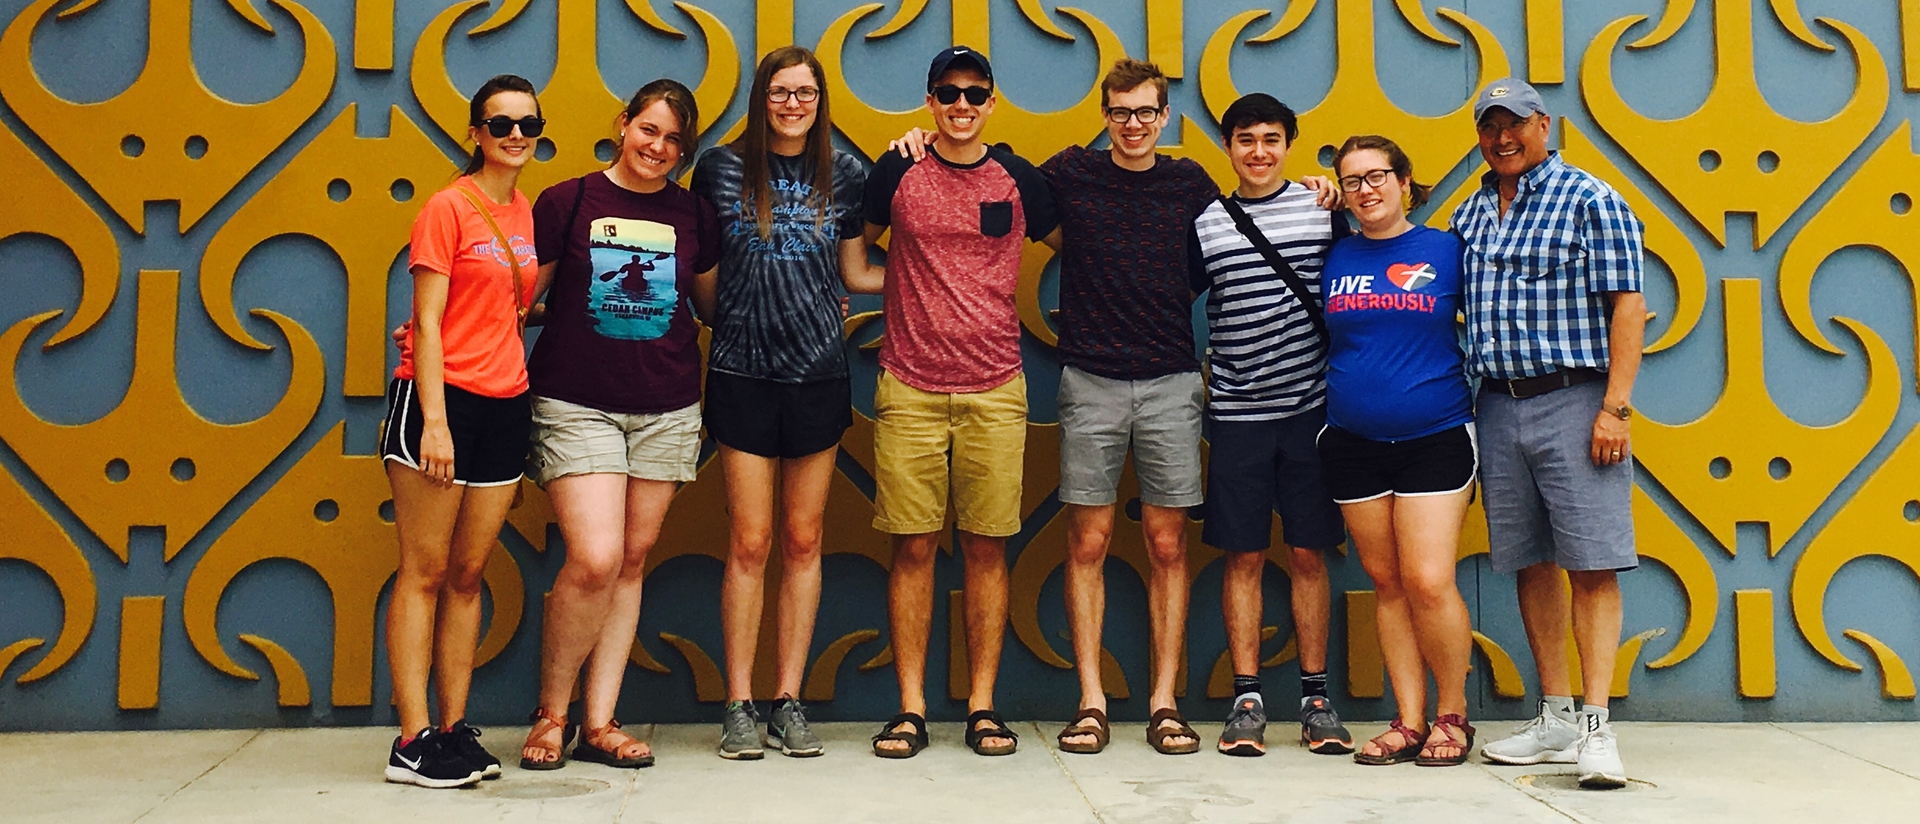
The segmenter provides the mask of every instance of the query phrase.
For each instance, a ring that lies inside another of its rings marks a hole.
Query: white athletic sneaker
[[[1617,747],[1617,742],[1609,722],[1593,714],[1584,712],[1579,715],[1583,734],[1578,745],[1577,768],[1580,786],[1589,789],[1616,789],[1626,785],[1624,768]]]
[[[1486,744],[1481,750],[1483,757],[1492,762],[1513,765],[1530,765],[1542,763],[1576,763],[1582,734],[1579,726],[1562,718],[1548,709],[1546,703],[1541,701],[1538,716],[1519,728],[1509,737]]]

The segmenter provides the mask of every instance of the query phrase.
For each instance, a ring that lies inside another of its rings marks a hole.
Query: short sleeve
[[[452,264],[460,246],[460,227],[461,219],[458,206],[463,199],[456,191],[444,190],[428,200],[414,222],[411,235],[409,258],[409,269],[420,267],[442,274],[451,274]]]
[[[573,207],[583,193],[585,178],[577,178],[560,182],[546,188],[538,197],[533,207],[536,253],[539,261],[558,263],[566,246],[565,230]]]
[[[724,175],[720,173],[719,163],[723,160],[718,153],[733,151],[729,146],[718,146],[709,149],[702,153],[696,163],[691,177],[689,189],[709,202],[718,202],[721,198],[721,194],[718,190],[723,184]]]
[[[1588,284],[1590,292],[1639,292],[1643,290],[1644,269],[1642,225],[1623,199],[1610,189],[1606,189],[1586,201],[1581,226],[1589,270]]]
[[[864,198],[868,175],[862,165],[850,155],[842,152],[834,152],[833,182],[834,197],[838,211],[837,238],[842,241],[860,238],[864,233]]]
[[[1060,226],[1060,215],[1052,190],[1044,176],[1028,162],[1014,155],[1006,155],[1001,158],[1002,164],[1013,177],[1022,202],[1022,208],[1026,221],[1026,235],[1029,240],[1040,241]]]
[[[892,200],[905,174],[912,166],[912,161],[892,151],[885,151],[874,164],[867,178],[863,200],[864,223],[882,226],[890,226]]]
[[[721,231],[717,211],[707,199],[696,194],[689,193],[694,205],[696,235],[698,246],[695,256],[693,273],[697,274],[707,272],[718,266],[722,252],[721,243]]]
[[[1199,215],[1196,215],[1195,220],[1189,223],[1187,229],[1187,252],[1190,289],[1196,295],[1207,291],[1211,285],[1211,276],[1205,264],[1205,256],[1199,239],[1198,226]]]

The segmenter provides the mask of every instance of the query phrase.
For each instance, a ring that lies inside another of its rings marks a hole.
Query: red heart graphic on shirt
[[[1417,291],[1432,282],[1436,275],[1432,266],[1425,263],[1415,264],[1392,264],[1387,271],[1387,278],[1404,291]]]

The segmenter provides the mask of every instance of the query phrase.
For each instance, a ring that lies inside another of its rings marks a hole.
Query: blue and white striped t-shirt
[[[1302,304],[1239,230],[1225,208],[1216,200],[1196,218],[1191,246],[1194,291],[1209,291],[1206,305],[1209,333],[1209,415],[1219,420],[1269,420],[1285,418],[1320,406],[1325,400],[1326,347]],[[1321,302],[1321,275],[1326,253],[1333,241],[1348,234],[1344,220],[1316,204],[1314,191],[1289,183],[1272,195],[1254,200],[1233,197],[1308,288],[1316,303]]]

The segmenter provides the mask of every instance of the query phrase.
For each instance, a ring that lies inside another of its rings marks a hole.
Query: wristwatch
[[[1633,412],[1632,407],[1628,404],[1623,404],[1616,406],[1611,406],[1607,405],[1603,402],[1602,408],[1605,412],[1614,416],[1624,421],[1630,419]]]

